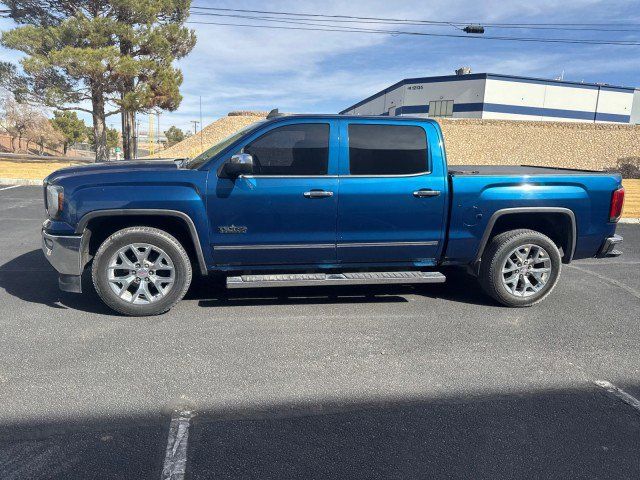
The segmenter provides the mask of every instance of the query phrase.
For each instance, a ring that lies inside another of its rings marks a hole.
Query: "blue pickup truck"
[[[166,161],[116,162],[60,169],[43,182],[47,217],[42,229],[44,254],[59,273],[59,285],[64,291],[81,292],[81,274],[89,264],[95,289],[108,307],[126,315],[152,315],[168,311],[185,295],[194,274],[224,274],[228,288],[398,283],[444,283],[443,266],[462,266],[478,278],[480,286],[500,304],[515,307],[534,305],[550,294],[558,280],[562,265],[574,259],[620,255],[616,247],[623,239],[614,233],[625,200],[620,174],[524,166],[447,166],[443,135],[436,121],[419,118],[361,117],[329,115],[275,115],[234,134],[195,158]]]

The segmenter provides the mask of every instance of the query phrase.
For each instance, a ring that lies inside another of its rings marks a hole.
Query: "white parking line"
[[[2,188],[0,188],[0,192],[1,191],[7,190],[20,187],[20,185],[15,185],[11,186]]]
[[[574,269],[588,274],[596,277],[606,282],[614,285],[626,291],[635,297],[640,299],[640,291],[630,287],[619,281],[609,277],[581,267],[571,264],[573,265],[567,265],[568,268]],[[606,263],[602,263],[602,265],[606,265]]]
[[[161,480],[183,480],[185,474],[187,459],[187,452],[188,434],[190,421],[194,414],[190,411],[175,411],[172,416],[170,424],[167,444],[165,458],[162,471]]]
[[[640,401],[631,395],[607,381],[601,380],[595,380],[594,383],[608,392],[631,406],[640,412]]]

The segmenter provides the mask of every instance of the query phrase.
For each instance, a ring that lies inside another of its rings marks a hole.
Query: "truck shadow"
[[[448,282],[444,284],[412,285],[341,286],[329,287],[306,287],[267,289],[227,290],[221,280],[204,277],[195,277],[186,299],[197,300],[200,307],[270,305],[374,303],[385,303],[408,302],[407,296],[418,295],[427,298],[435,298],[480,305],[495,305],[491,300],[480,292],[475,280],[462,271],[452,270],[447,272]],[[18,256],[0,266],[0,288],[4,289],[9,295],[30,303],[35,303],[58,309],[73,309],[95,314],[117,315],[103,304],[94,290],[88,269],[83,276],[83,294],[79,295],[60,291],[58,287],[57,274],[38,249]]]
[[[57,309],[73,309],[95,314],[114,314],[101,301],[96,293],[86,272],[83,278],[83,294],[79,295],[60,291],[58,287],[58,274],[48,263],[41,250],[37,249],[26,253],[14,258],[0,266],[0,288],[4,289],[8,294],[26,302],[40,304]]]
[[[596,387],[586,386],[534,391],[489,392],[481,395],[455,394],[451,396],[378,398],[363,402],[345,395],[334,402],[318,400],[295,404],[280,403],[224,409],[198,407],[189,431],[187,457],[187,479],[386,479],[449,478],[453,479],[586,478],[638,478],[640,474],[637,412],[619,400],[608,396]],[[0,477],[42,479],[149,479],[160,478],[168,433],[169,416],[158,411],[137,414],[115,413],[108,416],[75,416],[56,422],[18,419],[0,422]]]

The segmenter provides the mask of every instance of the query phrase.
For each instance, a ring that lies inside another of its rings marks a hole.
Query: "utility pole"
[[[148,144],[149,155],[153,155],[155,152],[155,121],[154,116],[156,112],[150,111],[148,115],[149,124],[148,135],[147,146]]]
[[[137,159],[138,157],[139,134],[140,125],[140,121],[136,120],[134,126],[134,158]]]
[[[202,119],[202,98],[201,96],[199,97],[200,101],[200,121],[201,131],[202,129],[202,124],[203,126]],[[200,138],[200,145],[201,147],[200,152],[201,154],[204,150],[203,145],[203,136],[201,133]]]
[[[193,123],[194,127],[194,135],[197,134],[197,127],[200,122],[197,120],[192,120],[191,123]]]
[[[159,151],[162,150],[162,146],[160,139],[161,134],[160,127],[160,119],[161,111],[159,110],[156,112],[157,116],[157,131],[158,145],[158,149]]]

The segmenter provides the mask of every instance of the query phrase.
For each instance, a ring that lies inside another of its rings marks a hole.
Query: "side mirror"
[[[249,175],[254,173],[254,161],[252,155],[245,153],[241,153],[232,156],[228,161],[224,163],[220,172],[222,178],[236,178],[242,175]]]

